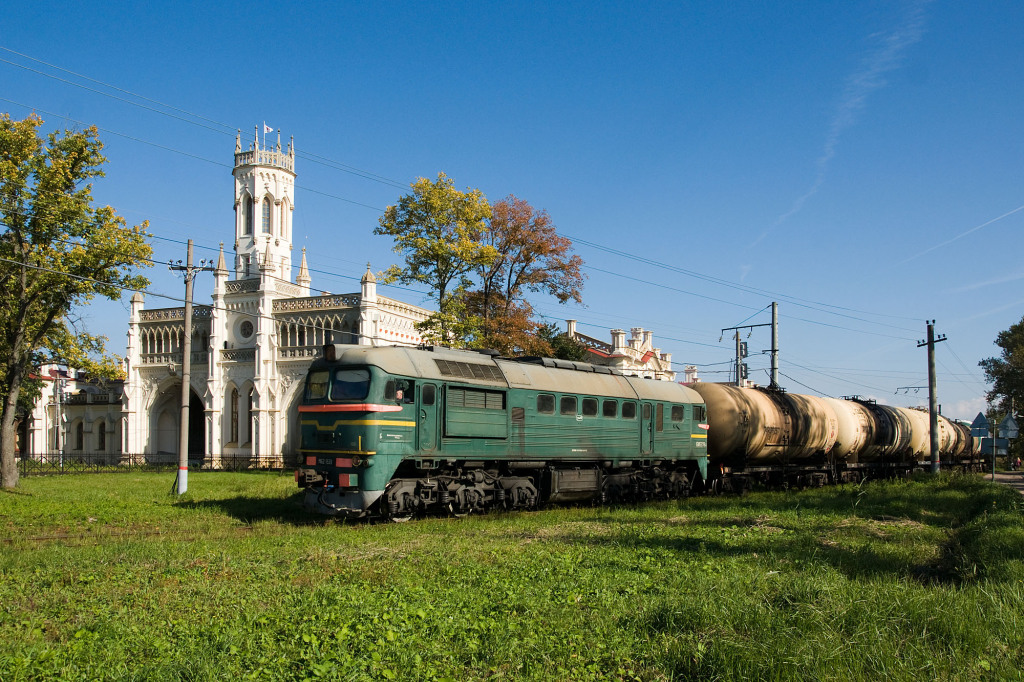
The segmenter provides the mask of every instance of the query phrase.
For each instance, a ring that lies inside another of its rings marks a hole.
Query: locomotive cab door
[[[418,449],[422,452],[432,452],[437,449],[438,437],[438,387],[431,383],[424,383],[419,387],[418,442]]]
[[[642,403],[641,436],[641,454],[649,454],[652,452],[654,424],[652,403],[647,402]]]

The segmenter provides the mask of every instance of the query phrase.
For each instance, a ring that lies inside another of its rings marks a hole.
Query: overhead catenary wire
[[[870,314],[901,319],[913,319],[908,317],[879,314],[831,304],[811,301],[731,282],[727,280],[669,265],[655,260],[577,238],[565,235],[575,242],[597,248],[605,251],[660,267],[665,268],[723,286],[727,286],[750,293],[774,296],[785,299],[792,304],[810,308],[828,314],[838,315],[870,324],[877,324],[907,331],[913,331],[908,329],[864,319],[829,310],[821,310],[812,306],[821,306],[865,314]],[[137,94],[122,88],[70,71],[35,58],[0,46],[0,48],[20,56],[89,80],[131,95],[163,106],[196,118],[213,121],[199,115]],[[51,77],[74,86],[86,88],[102,95],[113,97],[118,100],[137,106],[141,106],[160,114],[171,116],[180,120],[185,120],[178,116],[122,98],[69,81],[8,60],[0,60],[19,68],[23,68],[47,77]],[[311,160],[318,159],[340,170],[354,171],[362,177],[401,187],[405,185],[371,172],[349,166],[315,154],[310,156]],[[302,189],[328,197],[337,199],[377,211],[384,211],[378,207],[334,195],[307,187]],[[869,334],[873,332],[834,325],[830,325],[819,321],[793,317],[794,319],[812,324],[818,324],[848,331]],[[748,306],[690,292],[684,292],[704,298],[742,307]],[[231,128],[228,124],[217,122],[215,123],[224,128]],[[889,336],[892,338],[900,338],[904,340],[909,340],[902,337]],[[600,272],[597,268],[590,268]],[[618,274],[604,271],[609,274]],[[808,303],[799,303],[806,300]]]

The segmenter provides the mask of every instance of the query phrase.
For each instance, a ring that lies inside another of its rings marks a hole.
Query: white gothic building
[[[236,138],[234,177],[234,243],[232,267],[227,266],[223,245],[213,274],[214,286],[211,303],[193,307],[190,383],[191,393],[189,451],[194,459],[203,454],[208,464],[216,467],[225,460],[258,458],[263,464],[290,464],[298,448],[298,403],[305,372],[329,336],[334,342],[368,345],[417,345],[421,341],[414,325],[431,314],[429,310],[377,295],[375,279],[368,266],[358,293],[311,295],[311,280],[304,249],[297,276],[293,279],[292,215],[295,208],[295,156],[293,142],[285,149],[260,145],[258,136],[246,151]],[[176,454],[181,407],[181,372],[185,308],[146,309],[142,293],[132,296],[121,425],[122,453]]]

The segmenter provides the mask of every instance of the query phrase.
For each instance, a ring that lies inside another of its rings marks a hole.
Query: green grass
[[[709,498],[618,508],[569,508],[456,520],[430,519],[397,525],[329,522],[304,513],[291,476],[194,472],[184,501],[172,497],[169,474],[117,474],[24,478],[18,490],[0,495],[0,680],[49,679],[234,680],[523,679],[705,680],[710,679],[1023,679],[1024,655],[1024,519],[1020,495],[976,478],[958,477]]]

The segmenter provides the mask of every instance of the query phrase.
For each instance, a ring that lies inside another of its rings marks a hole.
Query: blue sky
[[[926,390],[897,393],[896,388],[926,386],[925,319],[949,340],[938,345],[939,399],[946,415],[970,419],[982,406],[985,387],[977,360],[997,354],[994,337],[1024,316],[1022,89],[1024,4],[1016,2],[750,2],[723,3],[186,3],[13,4],[0,20],[0,109],[19,119],[35,109],[51,128],[99,126],[109,160],[106,177],[95,184],[96,199],[115,207],[133,224],[149,219],[158,263],[184,257],[184,239],[195,239],[198,259],[233,238],[231,173],[235,128],[248,140],[263,122],[294,138],[298,153],[294,231],[296,252],[307,245],[316,290],[354,292],[368,260],[377,271],[396,261],[388,240],[371,234],[382,209],[396,200],[416,177],[446,172],[460,187],[478,187],[493,201],[512,193],[548,211],[588,265],[583,309],[541,301],[538,310],[552,321],[577,318],[582,332],[607,340],[609,328],[645,327],[676,362],[698,364],[705,380],[725,380],[733,345],[720,328],[769,322],[768,304],[780,301],[782,384],[792,392],[869,396],[897,406],[927,404]],[[127,298],[81,311],[91,330],[107,333],[120,351],[127,322]],[[751,378],[766,384],[768,331],[758,328],[749,339]],[[162,266],[151,269],[152,291],[180,297],[183,287]],[[422,292],[385,287],[383,294],[423,304]],[[175,304],[150,296],[148,308]],[[208,280],[197,289],[200,302],[210,291]]]

